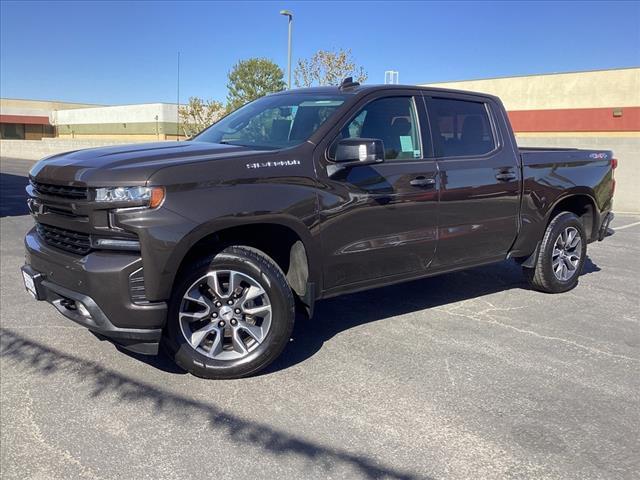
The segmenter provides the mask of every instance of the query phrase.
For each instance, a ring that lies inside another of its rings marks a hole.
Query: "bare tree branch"
[[[313,55],[310,59],[300,59],[294,72],[295,82],[296,86],[301,87],[305,87],[329,85],[337,85],[345,78],[351,76],[356,81],[362,83],[366,81],[369,76],[362,66],[357,66],[352,56],[350,49],[346,50],[341,49],[336,51],[330,51],[320,50]]]

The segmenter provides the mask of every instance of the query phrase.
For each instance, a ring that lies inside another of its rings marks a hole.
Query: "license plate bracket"
[[[26,265],[21,268],[21,271],[25,288],[30,295],[37,300],[45,300],[44,290],[41,284],[43,278],[42,274],[36,272],[27,265]]]

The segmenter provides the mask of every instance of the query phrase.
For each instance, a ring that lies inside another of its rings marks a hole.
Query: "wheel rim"
[[[191,348],[208,357],[217,360],[235,360],[246,356],[262,344],[270,330],[272,313],[271,303],[268,295],[259,282],[246,274],[232,270],[213,270],[200,278],[189,287],[183,297],[179,313],[179,322],[182,334]]]
[[[576,273],[581,260],[582,250],[582,241],[578,230],[574,227],[568,227],[563,230],[555,241],[552,256],[552,267],[557,280],[566,281],[572,278]]]

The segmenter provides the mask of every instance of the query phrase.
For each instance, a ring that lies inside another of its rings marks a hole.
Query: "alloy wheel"
[[[183,296],[179,312],[179,322],[181,331],[188,344],[199,353],[216,360],[233,360],[243,358],[261,345],[270,331],[272,311],[270,298],[259,281],[243,273],[232,270],[214,270],[208,272],[191,285]]]
[[[555,241],[552,256],[552,269],[557,279],[563,281],[567,281],[575,275],[581,259],[582,251],[582,241],[578,230],[574,227],[568,227],[563,230]]]

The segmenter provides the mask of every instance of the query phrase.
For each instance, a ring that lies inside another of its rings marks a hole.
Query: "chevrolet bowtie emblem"
[[[28,206],[28,207],[31,213],[35,215],[42,214],[44,210],[44,207],[42,203],[35,199],[31,198],[27,200]]]

